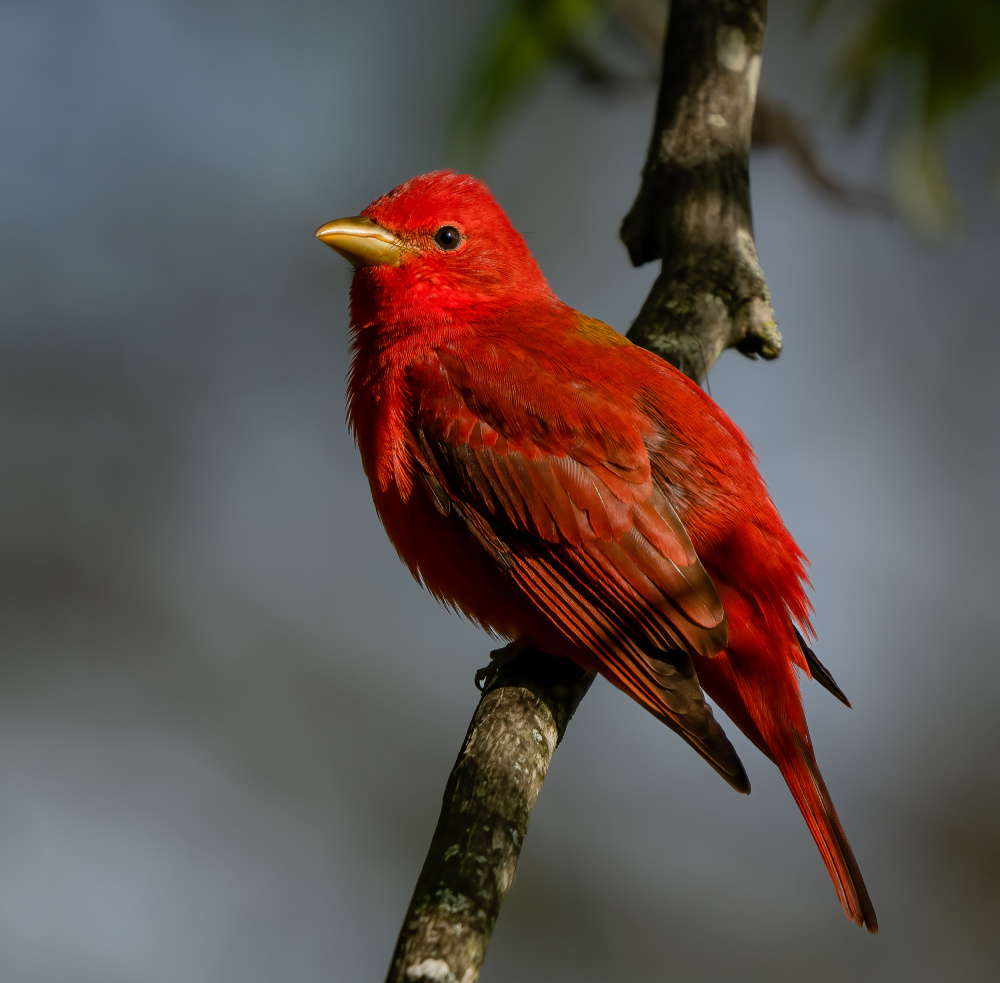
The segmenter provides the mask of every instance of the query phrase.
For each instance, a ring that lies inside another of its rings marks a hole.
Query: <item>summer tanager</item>
[[[315,234],[356,266],[351,289],[353,360],[349,382],[349,416],[378,513],[401,559],[430,592],[498,635],[575,662],[604,676],[680,735],[739,791],[750,791],[744,768],[704,698],[703,689],[782,773],[822,855],[848,918],[876,932],[875,911],[815,760],[796,678],[796,668],[848,702],[802,637],[811,634],[803,557],[764,488],[748,440],[706,393],[668,363],[556,298],[519,234],[484,185],[471,177],[439,172],[412,179],[372,203],[361,215],[328,223]]]

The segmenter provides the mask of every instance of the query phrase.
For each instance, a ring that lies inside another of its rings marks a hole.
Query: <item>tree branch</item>
[[[621,236],[635,265],[662,258],[662,270],[629,333],[630,339],[662,356],[698,382],[725,348],[734,346],[747,355],[774,358],[780,354],[781,340],[753,240],[749,188],[749,149],[766,16],[766,0],[674,0],[671,7],[654,129],[638,195],[622,226]]]
[[[765,279],[757,261],[750,219],[748,153],[766,11],[765,0],[673,0],[664,52],[664,66],[652,139],[638,198],[623,225],[622,236],[635,264],[662,257],[663,269],[629,334],[632,339],[663,356],[699,382],[726,346],[773,359],[781,352]],[[484,691],[445,791],[441,814],[396,946],[386,983],[476,983],[499,910],[511,884],[531,812],[553,754],[593,677],[571,662],[510,645],[499,653],[499,668]]]
[[[502,664],[484,691],[445,789],[443,808],[398,941],[387,979],[390,983],[472,983],[477,979],[501,905],[509,889],[532,810],[554,752],[575,709],[595,677],[572,663],[538,651],[512,648],[498,652]],[[504,656],[513,649],[513,658]]]

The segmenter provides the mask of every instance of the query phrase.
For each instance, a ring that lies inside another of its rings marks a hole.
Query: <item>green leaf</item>
[[[1000,82],[1000,1],[990,0],[883,0],[870,6],[870,16],[836,61],[835,81],[847,96],[849,118],[856,123],[866,117],[876,93],[890,86],[903,93],[905,103],[895,133],[890,140],[887,160],[894,200],[915,231],[932,240],[945,239],[957,226],[962,214],[945,169],[945,132],[950,121],[969,110]]]
[[[899,79],[910,89],[924,127],[930,130],[962,111],[1000,80],[1000,2],[988,0],[882,0],[863,29],[840,58],[837,72],[849,96],[852,117],[859,119],[866,113],[875,89],[892,78]]]
[[[465,142],[475,150],[481,150],[500,121],[558,60],[579,46],[580,41],[596,26],[605,8],[604,0],[512,0],[501,9],[497,20],[487,32],[472,62],[469,79],[463,87],[456,109],[453,137],[457,142]]]

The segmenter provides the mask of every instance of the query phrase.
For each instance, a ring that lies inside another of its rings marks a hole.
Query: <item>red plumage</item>
[[[472,178],[441,172],[413,179],[368,206],[364,249],[334,222],[317,233],[358,265],[350,292],[354,358],[349,385],[349,415],[378,512],[403,562],[431,592],[495,633],[595,669],[682,736],[737,789],[750,791],[743,767],[702,696],[702,687],[758,748],[779,766],[819,848],[848,917],[876,931],[875,913],[813,755],[794,669],[813,675],[843,698],[796,628],[811,634],[803,554],[785,528],[759,476],[752,450],[742,433],[700,388],[664,361],[562,303],[551,291],[525,244],[485,187]],[[372,242],[390,245],[373,259]]]

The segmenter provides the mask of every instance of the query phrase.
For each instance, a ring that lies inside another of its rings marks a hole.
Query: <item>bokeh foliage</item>
[[[838,47],[829,52],[827,70],[834,95],[845,107],[844,117],[849,124],[863,124],[883,97],[891,102],[893,123],[887,139],[887,167],[896,204],[919,232],[934,238],[953,227],[959,211],[943,164],[951,121],[984,106],[1000,80],[1000,2],[996,0],[864,0],[801,0],[803,28],[807,30],[821,18],[839,11],[853,24]],[[668,5],[660,0],[507,0],[485,33],[467,72],[455,113],[454,136],[474,152],[481,152],[496,138],[505,120],[558,68],[569,69],[579,80],[608,88],[652,77]]]
[[[620,79],[620,73],[606,64],[601,54],[602,36],[621,14],[614,0],[510,0],[502,5],[481,39],[469,64],[466,77],[461,87],[454,118],[453,137],[472,152],[481,152],[496,135],[502,121],[529,96],[538,83],[560,65],[568,67],[583,82],[609,86]]]
[[[835,58],[832,75],[835,88],[846,100],[848,120],[857,125],[867,118],[882,92],[889,90],[899,96],[894,131],[889,138],[887,163],[895,198],[912,225],[928,238],[937,238],[954,228],[960,210],[947,175],[945,160],[950,123],[984,105],[1000,80],[1000,4],[994,0],[885,0],[873,6],[861,26]]]
[[[923,127],[934,129],[967,108],[1000,80],[1000,4],[993,0],[884,0],[872,6],[870,15],[836,60],[835,77],[848,98],[851,118],[858,122],[866,116],[877,93],[886,82],[894,81],[908,88]]]

